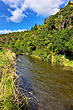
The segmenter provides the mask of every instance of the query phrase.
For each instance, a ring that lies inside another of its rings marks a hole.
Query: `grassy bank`
[[[34,58],[42,60],[47,62],[51,61],[50,62],[55,65],[59,65],[67,67],[70,67],[71,70],[73,70],[73,60],[70,60],[71,58],[70,59],[66,57],[68,56],[63,55],[59,54],[61,55],[58,55],[54,53],[50,53],[50,55],[49,55],[45,58],[37,55],[35,54],[30,55],[31,56]],[[26,55],[28,55],[30,54],[26,53]],[[73,59],[73,58],[72,58],[72,59]]]
[[[25,110],[26,108],[25,100],[24,96],[23,99],[19,94],[18,88],[17,88],[15,84],[16,80],[17,77],[15,73],[14,62],[15,54],[13,53],[9,50],[8,50],[2,49],[4,50],[0,50],[0,109],[3,110],[21,110],[23,106]]]
[[[73,35],[73,3],[69,2],[65,7],[61,8],[59,12],[54,15],[49,16],[48,18],[44,20],[44,24],[42,25],[37,26],[37,24],[33,25],[35,26],[30,29],[32,30],[21,32],[15,32],[7,34],[1,34],[0,37],[0,48],[4,47],[7,48],[11,49],[17,55],[24,54],[32,56],[40,59],[47,62],[51,62],[57,65],[57,64],[59,65],[73,67]]]
[[[39,27],[40,28],[40,32],[39,33],[39,29],[34,31],[23,32],[19,33],[20,32],[16,33],[12,33],[3,35],[0,36],[1,42],[0,48],[5,47],[11,49],[15,54],[16,52],[16,55],[24,54],[32,56],[40,59],[47,62],[51,62],[57,65],[70,66],[72,67],[71,62],[73,62],[73,35],[73,27],[70,29],[58,30],[57,29],[55,33],[54,30],[49,30],[49,33],[48,30],[44,30],[43,28],[43,30]],[[63,58],[64,63],[61,62],[60,58],[64,56],[62,55],[65,55],[65,58]],[[55,59],[57,58],[55,57],[59,57],[59,61]],[[53,54],[54,54],[55,54],[54,57]],[[52,55],[53,57],[53,58],[52,60]],[[68,61],[65,60],[69,59],[68,60]],[[70,64],[68,64],[69,61]],[[67,59],[66,57],[67,55]],[[67,62],[67,65],[66,63]]]
[[[73,68],[73,60],[68,60],[70,59],[65,57],[67,56],[63,55],[54,55],[53,53],[52,58],[52,64],[53,64],[64,66],[71,67]]]

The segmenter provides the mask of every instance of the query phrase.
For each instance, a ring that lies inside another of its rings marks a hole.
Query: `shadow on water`
[[[30,56],[23,55],[18,57],[17,58],[17,65],[16,63],[17,74],[19,75],[19,79],[18,83],[20,88],[21,93],[24,93],[28,98],[29,106],[29,110],[73,110],[73,72],[69,70],[65,70],[67,69],[64,67],[58,66],[54,66],[49,63],[47,63],[43,61],[30,57]]]

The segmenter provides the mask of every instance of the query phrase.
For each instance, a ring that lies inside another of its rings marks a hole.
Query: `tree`
[[[46,24],[46,17],[44,20],[44,24]]]
[[[71,1],[69,1],[68,4],[69,6],[71,3]]]
[[[35,28],[31,27],[31,31],[35,30],[33,29]]]
[[[34,25],[34,30],[35,30],[39,29],[37,28],[37,24]]]

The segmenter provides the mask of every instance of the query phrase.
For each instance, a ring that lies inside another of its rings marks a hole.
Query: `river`
[[[65,67],[57,66],[53,65],[50,63],[45,62],[38,59],[33,58],[30,56],[22,55],[17,57],[16,62],[17,62],[16,65],[17,72],[16,72],[19,76],[20,81],[19,79],[18,83],[20,88],[21,93],[24,93],[28,98],[29,106],[28,110],[73,110],[73,72],[70,70],[66,70],[66,68]]]

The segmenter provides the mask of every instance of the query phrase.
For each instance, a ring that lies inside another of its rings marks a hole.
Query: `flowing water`
[[[70,70],[66,70],[66,68],[64,67],[51,65],[50,63],[47,63],[38,59],[33,58],[29,56],[23,55],[20,56],[16,58],[17,62],[16,65],[17,73],[19,76],[19,86],[21,89],[20,88],[21,93],[23,92],[28,98],[29,106],[28,110],[73,110],[73,72]]]

